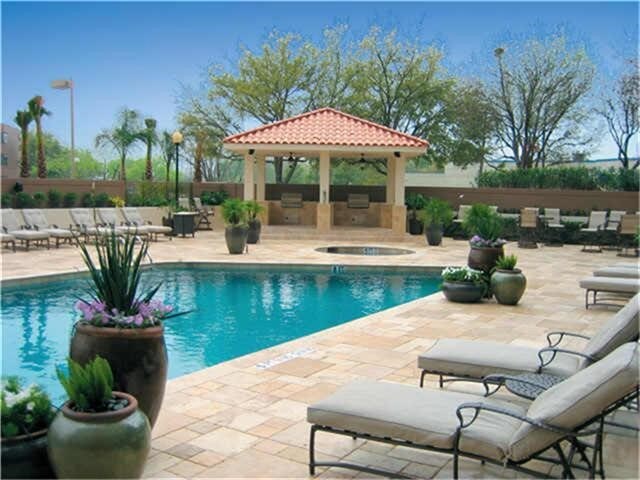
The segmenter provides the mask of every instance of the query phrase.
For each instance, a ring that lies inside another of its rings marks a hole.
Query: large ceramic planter
[[[246,226],[228,226],[225,230],[225,238],[228,250],[230,254],[240,254],[244,253],[246,244],[247,243],[248,227]]]
[[[53,478],[54,474],[49,463],[47,452],[47,428],[34,433],[8,438],[3,438],[1,442],[1,454],[2,478],[20,479],[37,478]]]
[[[478,247],[472,246],[468,256],[468,266],[473,269],[483,271],[488,274],[495,266],[498,259],[504,255],[504,251],[502,246],[498,247]]]
[[[107,327],[97,327],[77,322],[71,342],[70,355],[72,359],[84,365],[99,355],[108,361],[113,372],[116,390],[128,393],[136,397],[141,411],[146,414],[152,427],[155,423],[163,400],[167,378],[168,360],[163,326],[134,329]]]
[[[474,303],[478,302],[482,299],[484,291],[484,287],[470,282],[452,282],[444,281],[442,285],[442,292],[449,301],[461,303]]]
[[[248,221],[248,227],[247,238],[246,243],[251,244],[257,244],[260,238],[261,228],[261,224],[260,220],[256,219]]]
[[[139,478],[142,474],[150,448],[151,433],[147,418],[138,408],[137,400],[129,394],[114,392],[115,397],[126,398],[130,404],[121,410],[98,413],[87,413],[75,412],[66,403],[50,425],[48,436],[48,451],[51,462],[56,474],[60,478]]]
[[[423,225],[421,221],[415,218],[411,217],[410,219],[409,217],[408,223],[409,233],[412,235],[419,235],[421,234],[423,229]]]
[[[523,295],[526,288],[526,278],[519,269],[508,270],[496,269],[491,277],[491,289],[498,303],[505,305],[516,305]]]
[[[443,231],[443,226],[439,224],[431,224],[426,227],[425,232],[427,243],[431,246],[438,246],[442,243]]]

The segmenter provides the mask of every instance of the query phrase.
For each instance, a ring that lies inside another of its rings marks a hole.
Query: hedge
[[[486,171],[479,176],[478,187],[499,188],[527,188],[550,189],[597,190],[618,191],[638,191],[640,187],[640,171],[636,169],[624,169],[612,167],[608,169],[580,167],[550,167],[546,168],[517,169]]]

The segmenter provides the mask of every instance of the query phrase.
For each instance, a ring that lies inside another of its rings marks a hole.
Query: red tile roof
[[[298,145],[367,147],[400,147],[427,148],[429,144],[426,140],[400,132],[384,126],[326,107],[266,125],[230,136],[224,139],[223,143],[236,144]]]

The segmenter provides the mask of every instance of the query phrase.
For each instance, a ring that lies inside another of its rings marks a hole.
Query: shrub
[[[209,192],[201,192],[201,200],[203,204],[208,205],[219,205],[223,204],[226,199],[228,199],[229,195],[227,191],[221,190],[223,191]]]
[[[35,204],[33,197],[27,192],[20,191],[16,194],[15,198],[16,208],[33,208]]]
[[[249,220],[256,220],[257,216],[263,212],[264,212],[264,207],[257,202],[258,201],[250,200],[245,202],[245,206],[247,215]]]
[[[473,204],[464,218],[463,227],[467,233],[472,236],[471,244],[475,246],[486,247],[495,247],[503,245],[506,242],[500,238],[503,230],[503,222],[501,217],[487,205],[483,204]]]
[[[65,375],[61,370],[57,369],[57,375],[70,400],[70,407],[79,412],[99,412],[110,410],[110,403],[113,399],[113,390],[114,378],[109,363],[99,355],[83,366],[69,358],[68,360],[69,376]]]
[[[46,207],[47,199],[46,195],[42,192],[35,192],[33,195],[34,203],[35,207],[39,208],[43,208]]]
[[[504,270],[514,270],[516,266],[517,262],[517,257],[514,255],[509,255],[507,256],[503,256],[498,258],[496,262],[496,268]]]
[[[23,184],[19,182],[15,182],[15,183],[12,188],[12,192],[14,193],[18,193],[23,191]]]
[[[109,199],[111,205],[118,208],[121,208],[125,206],[125,200],[118,196],[114,196]]]
[[[50,208],[58,208],[61,206],[62,202],[62,193],[55,189],[50,189],[47,194],[48,198],[48,203]]]
[[[436,224],[446,226],[453,220],[453,211],[449,203],[443,200],[435,198],[432,198],[427,201],[419,214],[419,219],[426,225]]]
[[[137,183],[136,187],[136,191],[127,198],[128,204],[139,206],[164,206],[168,204],[167,195],[167,185],[164,183],[145,181]]]
[[[110,202],[108,194],[102,192],[95,195],[95,206],[98,207],[106,207],[110,206]]]
[[[241,200],[233,198],[235,199],[227,199],[222,205],[222,215],[224,220],[227,225],[235,226],[246,223],[247,216],[247,212],[245,203]]]
[[[9,193],[5,192],[4,191],[1,195],[0,200],[0,204],[1,208],[12,208],[13,204],[13,198]]]
[[[92,208],[96,206],[95,203],[95,199],[93,194],[89,192],[82,194],[81,201],[81,206],[87,208]]]
[[[68,192],[64,194],[62,203],[65,208],[71,208],[75,206],[77,201],[77,194],[73,192]]]
[[[415,216],[417,211],[422,209],[426,206],[427,201],[423,195],[419,194],[412,193],[408,194],[405,203],[408,209],[412,211]]]
[[[54,416],[50,399],[46,393],[38,386],[33,384],[25,388],[22,387],[22,381],[17,377],[13,376],[2,380],[1,405],[1,438],[7,438],[39,431],[48,427]]]

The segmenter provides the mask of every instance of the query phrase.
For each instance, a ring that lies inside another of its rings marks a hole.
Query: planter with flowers
[[[144,293],[139,293],[141,270],[140,266],[147,253],[148,241],[144,240],[137,249],[135,237],[126,235],[122,240],[112,233],[96,243],[97,266],[84,243],[80,245],[83,258],[89,270],[91,281],[90,298],[79,301],[76,305],[82,316],[75,326],[70,349],[70,358],[84,365],[98,355],[108,360],[114,375],[116,389],[136,397],[141,410],[147,415],[152,426],[155,424],[163,399],[167,377],[168,361],[164,335],[163,320],[173,317],[172,308],[153,298],[161,285],[157,285]]]
[[[472,236],[470,242],[470,252],[468,258],[468,266],[473,269],[482,271],[489,274],[495,266],[498,259],[504,255],[503,247],[507,240],[500,238],[503,228],[503,222],[501,217],[487,205],[481,204],[475,204],[468,211],[463,222],[463,227],[468,234]]]
[[[491,289],[498,303],[505,305],[516,305],[523,295],[526,288],[526,278],[522,273],[520,269],[516,268],[517,258],[515,255],[503,256],[497,260],[496,267],[491,276]]]
[[[17,377],[9,377],[2,380],[1,405],[1,456],[2,478],[53,478],[53,473],[49,464],[47,453],[47,434],[49,426],[55,414],[48,396],[39,386],[33,384],[25,388]]]
[[[448,267],[443,270],[441,275],[443,280],[442,291],[448,301],[463,303],[472,303],[479,302],[487,292],[487,286],[485,277],[482,271],[475,270],[465,266],[466,267]]]
[[[138,408],[138,403],[135,397],[127,393],[113,391],[114,378],[108,362],[99,356],[82,366],[69,358],[69,377],[58,371],[58,377],[70,399],[62,407],[49,428],[48,437],[48,451],[51,462],[56,474],[60,478],[140,478],[150,449],[151,434],[148,419]]]

